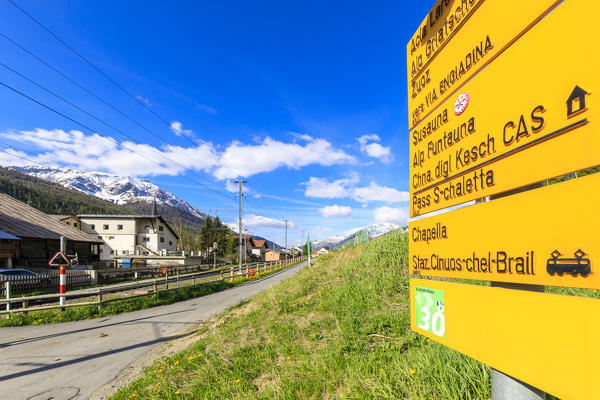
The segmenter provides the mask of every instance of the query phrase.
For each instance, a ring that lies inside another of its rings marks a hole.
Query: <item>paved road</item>
[[[139,359],[154,347],[164,341],[184,336],[184,332],[199,322],[221,312],[245,299],[249,298],[292,275],[307,264],[303,263],[265,278],[218,293],[174,304],[98,319],[50,325],[0,328],[0,399],[16,399],[55,400],[72,398],[87,399],[97,390],[112,380],[131,363]]]

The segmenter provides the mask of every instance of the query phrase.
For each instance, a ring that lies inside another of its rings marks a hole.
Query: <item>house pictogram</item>
[[[585,96],[590,94],[580,87],[576,85],[568,98],[566,102],[567,106],[567,117],[570,117],[583,111],[586,109]],[[574,110],[574,104],[577,107]]]

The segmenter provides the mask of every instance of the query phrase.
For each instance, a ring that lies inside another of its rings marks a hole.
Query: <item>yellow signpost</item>
[[[443,8],[448,13],[436,19],[444,21],[444,25],[438,28],[438,35],[431,37],[424,37],[426,47],[422,45],[410,57],[414,37],[408,45],[408,91],[409,127],[412,128],[460,86],[497,56],[560,1],[554,0],[527,0],[481,1],[481,5],[476,1],[463,0],[453,2],[452,8]],[[468,18],[456,33],[449,39],[442,41],[443,51],[438,51],[427,61],[429,65],[419,68],[420,60],[424,63],[422,51],[427,55],[427,48],[432,46],[435,38],[440,42],[439,29],[447,33],[452,19],[462,22],[462,18]],[[445,0],[435,4],[446,4]],[[465,16],[462,10],[468,10]],[[430,30],[429,35],[434,34]]]
[[[600,105],[594,100],[600,90],[600,58],[592,48],[600,37],[594,23],[584,18],[600,14],[600,3],[581,0],[474,1],[439,0],[408,43],[408,58],[410,149],[410,215],[414,217],[492,195],[491,201],[416,220],[409,223],[409,262],[411,275],[490,281],[505,288],[411,279],[411,329],[506,373],[509,386],[525,398],[539,393],[510,376],[564,399],[600,398],[600,382],[597,378],[600,343],[596,337],[600,327],[600,299],[542,293],[544,285],[600,289],[600,211],[600,173],[514,194],[515,190],[600,164]],[[500,374],[492,370],[492,398],[503,389]],[[449,19],[460,6],[460,21],[449,28]]]
[[[457,33],[481,4],[485,0],[473,0],[469,1],[457,0],[438,0],[434,6],[422,22],[410,41],[407,46],[407,54],[408,66],[407,70],[409,83],[418,76],[421,71],[429,65],[429,63]]]
[[[485,363],[498,370],[563,399],[597,399],[600,393],[600,380],[597,375],[600,356],[600,341],[597,334],[600,330],[600,300],[550,294],[418,279],[411,279],[411,321],[412,329],[438,342]]]
[[[410,135],[411,179],[411,217],[509,190],[556,176],[600,164],[600,127],[596,126],[600,111],[599,107],[595,106],[593,93],[600,90],[600,57],[587,57],[584,62],[581,55],[590,52],[587,40],[574,40],[575,37],[588,38],[596,34],[595,28],[589,24],[579,24],[581,13],[600,10],[600,5],[579,0],[567,0],[558,6],[503,54],[412,130]],[[577,26],[577,35],[568,35],[556,26]],[[462,97],[467,99],[464,103],[456,102]],[[455,106],[459,107],[459,116],[455,111]]]
[[[600,242],[598,232],[600,225],[600,173],[537,189],[410,222],[409,227],[409,266],[412,274],[421,275],[533,284],[600,289]],[[574,208],[581,217],[573,215]]]

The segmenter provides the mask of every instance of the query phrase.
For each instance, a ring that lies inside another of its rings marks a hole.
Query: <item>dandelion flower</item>
[[[287,356],[288,361],[290,358],[291,360],[291,356]]]
[[[241,382],[240,381],[239,377],[238,380],[237,378],[235,382],[237,383]]]
[[[176,361],[172,364],[174,365],[178,365],[180,362],[181,361]]]
[[[178,391],[176,391],[175,394],[178,395],[181,393]]]
[[[411,369],[409,370],[410,374],[415,374],[416,371],[413,369]]]

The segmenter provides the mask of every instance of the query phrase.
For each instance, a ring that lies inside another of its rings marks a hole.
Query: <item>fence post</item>
[[[234,267],[230,267],[231,282],[234,283],[235,278],[234,277],[235,272],[234,271]]]
[[[7,300],[10,300],[11,290],[11,284],[8,280],[5,284],[5,288],[6,298]],[[10,301],[8,301],[6,304],[6,310],[9,311],[10,311],[11,307],[11,305]],[[7,315],[10,316],[10,315],[11,314]]]
[[[179,287],[179,270],[177,270],[176,275],[176,287]]]
[[[157,280],[158,279],[154,278],[153,285],[153,292],[156,293],[157,291]]]
[[[168,276],[168,269],[165,274],[165,283],[166,289],[169,289]]]
[[[23,301],[22,303],[22,307],[23,309],[27,309],[28,307],[29,302],[27,301]],[[28,313],[28,311],[24,311],[23,314],[27,315]]]
[[[97,307],[99,312],[100,312],[102,307],[103,295],[101,291],[102,290],[98,290],[98,305]]]

